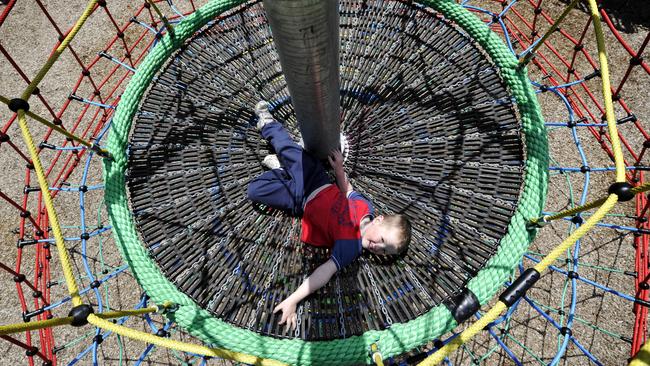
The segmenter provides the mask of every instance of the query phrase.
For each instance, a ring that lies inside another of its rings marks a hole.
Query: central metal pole
[[[274,41],[279,54],[279,58],[305,145],[305,149],[320,158],[325,158],[331,150],[339,148],[340,128],[339,43],[339,23],[338,0],[263,0]]]

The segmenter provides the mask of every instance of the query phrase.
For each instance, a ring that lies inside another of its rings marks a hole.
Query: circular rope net
[[[646,285],[648,228],[648,204],[645,195],[637,195],[635,209],[628,205],[608,216],[590,236],[577,243],[564,260],[558,263],[539,285],[499,320],[493,323],[476,342],[465,347],[449,363],[485,362],[510,363],[548,363],[567,362],[574,364],[592,362],[604,364],[616,363],[636,351],[644,341],[647,332],[645,324],[647,313],[642,301],[647,301]],[[564,26],[541,49],[529,68],[531,84],[538,93],[544,111],[551,149],[551,195],[544,213],[551,213],[601,196],[607,186],[608,172],[612,171],[608,143],[608,135],[601,119],[602,109],[598,96],[598,79],[597,66],[592,58],[595,47],[590,33],[592,25],[588,17],[578,9],[571,13],[572,26]],[[106,131],[111,131],[113,112],[128,81],[153,44],[160,43],[156,35],[165,32],[165,28],[151,7],[126,8],[110,3],[95,9],[88,29],[73,42],[61,62],[71,64],[71,75],[79,75],[78,79],[71,78],[68,84],[58,84],[59,80],[45,80],[38,93],[32,100],[32,110],[55,121],[61,120],[66,129],[104,144]],[[135,284],[125,262],[118,255],[111,235],[113,229],[106,220],[106,213],[101,201],[104,189],[101,178],[101,159],[76,143],[71,142],[47,129],[36,129],[36,136],[40,136],[39,153],[46,166],[52,193],[62,218],[66,240],[76,264],[75,272],[82,287],[82,294],[99,312],[111,309],[124,309],[145,307],[151,300]],[[6,122],[2,129],[0,153],[9,170],[25,172],[24,178],[15,173],[3,176],[0,194],[7,204],[1,206],[3,216],[8,218],[2,227],[4,242],[18,242],[15,252],[6,253],[0,262],[6,274],[2,290],[3,298],[8,300],[9,321],[39,320],[54,316],[65,316],[70,307],[55,255],[50,252],[52,240],[48,228],[48,220],[31,169],[23,167],[29,160],[26,149],[20,141],[14,114],[3,109],[0,115]],[[217,362],[190,354],[165,351],[117,336],[101,329],[82,328],[64,331],[48,329],[1,337],[14,344],[8,357],[23,363],[26,357],[30,362],[55,361],[66,364],[85,363],[91,359],[100,363],[123,361],[140,362],[144,360],[174,364],[184,362],[196,364]],[[637,85],[648,80],[648,66],[641,58],[649,39],[643,25],[633,20],[631,25],[641,28],[637,33],[620,35],[616,27],[625,28],[629,19],[620,18],[616,9],[604,8],[601,13],[611,33],[610,45],[626,63],[613,63],[612,67],[620,70],[612,76],[620,133],[624,146],[629,182],[643,183],[643,171],[647,169],[648,134],[643,128],[643,121],[647,119],[642,109],[643,97],[637,91]],[[509,102],[496,72],[482,74],[478,71],[491,69],[492,65],[479,56],[480,62],[457,68],[467,73],[451,88],[443,73],[448,67],[442,68],[437,75],[421,74],[431,78],[429,90],[419,90],[405,79],[397,79],[393,93],[381,94],[382,90],[355,89],[352,83],[344,89],[342,95],[346,125],[351,131],[363,121],[382,121],[386,115],[394,117],[395,128],[413,124],[399,108],[390,109],[391,101],[399,100],[426,110],[435,100],[418,100],[423,95],[435,96],[441,94],[452,95],[451,100],[463,99],[453,95],[477,80],[489,80],[484,84],[480,83],[472,90],[473,98],[486,95],[503,103],[503,110],[510,111]],[[471,197],[471,205],[481,200],[480,196],[452,189],[483,179],[503,174],[507,169],[502,167],[491,169],[467,164],[447,187],[443,185],[428,192],[425,173],[415,174],[416,163],[404,164],[406,158],[417,159],[416,154],[424,154],[414,146],[396,148],[381,153],[361,145],[362,133],[382,136],[388,145],[391,138],[400,141],[400,135],[364,129],[353,141],[354,153],[374,151],[377,159],[381,157],[391,169],[403,168],[406,178],[415,178],[417,184],[412,180],[385,177],[382,171],[372,170],[372,161],[361,161],[354,167],[360,171],[353,184],[364,187],[364,192],[378,202],[382,202],[386,211],[397,211],[404,208],[404,202],[397,197],[388,194],[385,186],[374,186],[363,177],[372,174],[386,179],[386,186],[393,186],[398,193],[407,192],[409,185],[416,186],[431,195],[444,198],[450,195],[454,198]],[[12,21],[19,22],[31,17],[44,20],[47,29],[55,34],[49,46],[41,46],[42,54],[37,63],[45,60],[51,47],[56,45],[56,33],[63,35],[71,22],[51,15],[52,10],[37,0],[31,14],[11,1],[1,9],[0,24],[3,42],[0,46],[0,50],[7,61],[2,68],[2,96],[16,96],[35,73],[33,66],[26,62],[25,43],[13,41],[16,27],[10,27]],[[236,154],[210,153],[207,157],[233,169],[228,177],[233,180],[253,177],[261,171],[258,160],[266,153],[266,147],[248,125],[252,105],[260,98],[246,95],[245,86],[234,90],[241,90],[240,94],[232,94],[237,103],[230,101],[229,106],[239,103],[237,111],[230,119],[215,120],[213,125],[200,131],[185,129],[183,144],[200,136],[218,141],[218,126],[228,125],[225,142],[232,151],[238,151],[230,145],[249,143],[253,145],[242,148],[242,165],[237,165]],[[516,54],[520,54],[549,27],[550,21],[559,14],[560,5],[533,2],[493,3],[469,3],[463,5],[481,17],[497,32],[501,33],[506,43]],[[382,300],[391,310],[391,319],[401,322],[424,311],[424,306],[408,301],[397,301],[417,291],[410,276],[394,288],[378,288],[379,297],[367,296],[368,302],[375,303],[374,314],[358,324],[374,324],[376,330],[386,327],[386,318],[380,315]],[[442,265],[437,270],[443,272],[449,282],[440,284],[436,304],[464,286],[475,270],[485,262],[486,254],[465,254],[471,267],[466,268],[454,263],[460,256],[453,246],[432,242],[428,248],[435,247]],[[438,222],[439,227],[455,228],[463,217],[473,224],[461,224],[463,230],[487,233],[488,238],[500,238],[504,229],[503,220],[485,222],[471,216],[471,207],[456,203],[447,206],[449,222]],[[566,222],[542,230],[542,235],[526,253],[521,263],[523,267],[529,267],[541,258],[551,246],[572,231],[581,223],[581,218],[568,218]],[[167,319],[159,316],[127,317],[119,318],[116,322],[140,328],[152,333],[187,340],[187,334],[170,319],[175,319],[172,313]],[[345,276],[326,291],[319,312],[326,315],[318,319],[312,319],[310,324],[329,324],[338,322],[338,288],[347,289],[347,280]],[[247,212],[241,209],[227,217],[237,227],[236,214],[247,221],[258,217],[259,224],[269,227],[299,228],[296,223],[272,213],[255,211],[250,207]],[[269,81],[268,98],[274,102],[274,115],[290,126],[294,126],[290,106],[281,85]],[[267,244],[281,249],[268,255],[282,253],[283,244],[291,245],[285,251],[306,262],[294,264],[299,268],[307,268],[322,258],[323,253],[314,252],[299,253],[294,245],[298,243],[293,235],[294,243],[271,240]],[[194,11],[194,4],[178,4],[170,2],[157,4],[166,12],[173,24]],[[348,71],[350,80],[354,80],[354,70],[364,70],[363,60],[371,64],[372,57],[382,60],[377,54],[373,56],[350,52],[350,68],[342,68],[343,76]],[[409,266],[417,279],[426,279],[428,275],[422,264],[434,266],[435,262],[406,257],[402,261]],[[306,328],[299,337],[341,337],[340,328],[332,326],[328,329]],[[422,24],[428,21],[442,29],[447,23],[427,10],[408,5],[403,8],[419,12]],[[246,322],[231,312],[230,323],[248,326],[251,318],[257,321],[255,331],[272,334],[273,330],[263,329],[262,317],[248,317]],[[257,274],[248,274],[249,278],[260,283],[254,289],[239,285],[240,293],[262,293],[268,286]],[[485,163],[496,152],[489,149],[481,150],[456,151],[462,157],[473,152],[482,156],[478,161]],[[417,348],[414,353],[427,352],[454,338],[453,334],[441,336],[439,342]],[[166,70],[187,69],[173,63],[191,59],[188,52],[190,46],[178,54],[179,58],[168,64]],[[421,134],[434,132],[429,130],[407,129],[402,127],[401,133],[413,139],[423,138]],[[257,270],[272,272],[272,258],[257,253],[256,260],[267,262]],[[517,198],[519,182],[513,184],[499,193],[500,197],[508,196]],[[390,268],[400,267],[393,263],[376,263],[376,258],[366,257],[368,269],[380,265]],[[618,317],[610,308],[632,309],[634,316]],[[406,212],[412,215],[428,212],[425,206],[409,206]],[[236,204],[238,186],[221,196]],[[248,308],[249,314],[255,313],[260,297],[250,297]],[[244,241],[254,239],[250,232],[242,234],[237,244],[239,248],[244,247]],[[222,69],[222,80],[237,80],[237,74]],[[179,181],[171,181],[164,184],[183,186],[189,195],[191,184]],[[87,44],[96,44],[93,54],[79,52]],[[348,324],[345,336],[364,331]],[[148,95],[155,95],[155,89],[163,84],[162,78],[155,81]],[[512,148],[514,160],[521,159],[520,148],[516,144]],[[147,113],[140,113],[137,118],[142,127],[146,126]],[[97,33],[99,29],[106,35],[104,43],[96,43]],[[232,22],[242,21],[235,13],[223,19]],[[261,55],[273,54],[266,43],[260,50]],[[130,148],[132,162],[139,157],[137,148]],[[195,220],[206,219],[208,215],[191,212]],[[161,158],[154,149],[149,151],[148,159]],[[175,93],[183,93],[182,85],[171,84]],[[219,274],[226,280],[234,268],[230,262],[230,270]],[[365,290],[374,295],[372,284],[365,281]],[[482,205],[487,209],[496,209],[500,202]],[[270,231],[279,238],[292,238],[291,235]],[[362,17],[349,16],[349,23],[358,23]],[[293,281],[300,281],[302,269],[294,273]],[[472,135],[470,126],[467,134],[459,134],[471,142]],[[196,37],[200,39],[219,26],[213,24],[211,30]],[[438,149],[453,155],[453,147]],[[451,27],[462,41],[463,32]],[[212,42],[213,47],[218,48],[226,42]],[[163,105],[173,109],[174,99]],[[608,349],[600,349],[604,339],[607,343]],[[426,157],[434,160],[454,159],[437,157]],[[445,256],[453,257],[450,264],[444,260]],[[199,109],[191,111],[198,116],[203,112]],[[473,42],[467,41],[465,47],[472,48]],[[138,179],[129,170],[129,179]],[[443,49],[453,55],[453,47]],[[351,299],[349,304],[365,304]],[[237,41],[234,30],[228,34]],[[345,299],[349,294],[341,292],[341,299]],[[366,273],[363,268],[357,268],[357,273]],[[390,50],[391,42],[382,42]],[[150,131],[153,136],[164,131]],[[232,301],[240,300],[234,292]],[[424,291],[435,291],[434,285]],[[263,75],[255,75],[260,80],[265,80]],[[482,134],[476,133],[477,144]],[[541,328],[547,335],[536,333]],[[236,240],[232,240],[230,244],[234,249]],[[349,362],[369,362],[360,359]],[[475,108],[481,104],[468,103]],[[437,132],[440,126],[432,123]],[[400,325],[396,325],[387,329],[397,329]],[[231,65],[237,65],[237,60],[232,60]],[[180,276],[169,276],[180,281]],[[218,291],[219,286],[214,286],[212,291]],[[491,178],[488,186],[495,185]],[[173,230],[171,224],[164,229]],[[450,272],[446,266],[456,269]],[[309,314],[318,312],[312,308]],[[513,163],[501,165],[518,166]],[[377,272],[376,279],[383,275]],[[234,116],[245,116],[239,120]],[[428,85],[424,80],[420,85]]]
[[[301,326],[294,335],[306,340],[335,339],[410,321],[457,294],[495,252],[515,210],[522,181],[523,153],[520,130],[510,97],[493,64],[465,35],[424,8],[398,2],[357,4],[341,3],[342,132],[349,137],[348,167],[353,186],[371,199],[380,213],[399,212],[411,217],[415,238],[404,258],[379,265],[380,258],[366,256],[347,268],[299,309]],[[264,334],[285,335],[272,311],[278,301],[292,293],[309,274],[327,258],[327,252],[300,243],[300,221],[290,216],[259,212],[246,197],[248,182],[263,173],[261,159],[271,151],[251,122],[256,98],[274,101],[273,114],[298,137],[296,120],[261,2],[238,8],[192,39],[157,76],[138,111],[129,142],[128,184],[133,217],[150,254],[167,278],[202,307],[221,320]],[[380,17],[380,29],[367,36]],[[391,294],[385,300],[376,293]]]

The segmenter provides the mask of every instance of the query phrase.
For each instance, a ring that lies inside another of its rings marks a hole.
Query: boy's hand
[[[293,330],[296,326],[297,322],[296,307],[296,303],[288,299],[286,299],[275,307],[273,311],[275,313],[282,310],[282,317],[278,325],[286,324],[286,328],[289,330]]]
[[[328,157],[329,162],[332,168],[336,171],[342,171],[343,169],[343,157],[342,153],[338,150],[334,150],[332,151],[331,151]]]

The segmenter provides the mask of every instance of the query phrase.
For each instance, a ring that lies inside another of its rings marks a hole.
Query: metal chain
[[[300,331],[302,323],[302,318],[304,309],[303,305],[300,305],[298,309],[297,318],[296,327],[294,331],[294,337],[297,338],[300,336]]]
[[[381,296],[378,288],[375,281],[374,277],[366,260],[362,258],[359,259],[362,260],[364,269],[369,277],[373,291],[379,304],[381,308],[381,311],[384,315],[386,321],[389,326],[393,324],[393,320],[388,313],[384,300]]]
[[[434,306],[434,303],[432,299],[428,293],[421,284],[410,268],[411,267],[407,265],[404,267],[411,280],[412,280],[423,296],[425,300],[427,300],[429,306]]]
[[[342,298],[340,282],[340,277],[338,273],[336,275],[336,287],[338,306],[339,316],[340,332],[339,332],[343,339],[346,337],[345,323],[343,306],[342,302]]]
[[[281,260],[284,256],[284,248],[290,240],[293,227],[290,233],[284,240],[283,247],[280,251],[276,256],[275,261],[273,265],[271,274],[267,277],[267,281],[264,285],[264,289],[256,305],[255,310],[250,319],[248,324],[248,328],[252,329],[257,318],[260,308],[265,304],[267,299],[266,295],[269,291],[273,282],[276,277],[279,265]],[[270,228],[265,232],[274,232],[279,226],[279,218],[276,214]]]
[[[250,246],[246,251],[243,258],[232,271],[226,279],[216,294],[212,296],[212,298],[209,302],[207,308],[210,309],[214,309],[216,300],[220,298],[222,293],[231,286],[231,283],[236,275],[237,277],[241,271],[241,267],[242,263],[247,263],[248,259],[252,253],[262,242],[266,240],[267,233],[271,230],[268,231],[263,231],[261,236],[254,242],[254,245]],[[239,232],[239,229],[248,221],[241,221],[235,228],[234,232]],[[230,236],[232,235],[230,234],[223,238],[222,242]]]

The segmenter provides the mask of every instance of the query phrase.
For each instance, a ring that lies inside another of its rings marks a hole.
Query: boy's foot
[[[278,159],[277,155],[273,154],[265,156],[261,164],[271,170],[281,168],[281,165]]]
[[[257,127],[260,131],[267,123],[275,121],[269,110],[269,103],[262,100],[257,103],[255,107],[255,112],[258,117]]]

